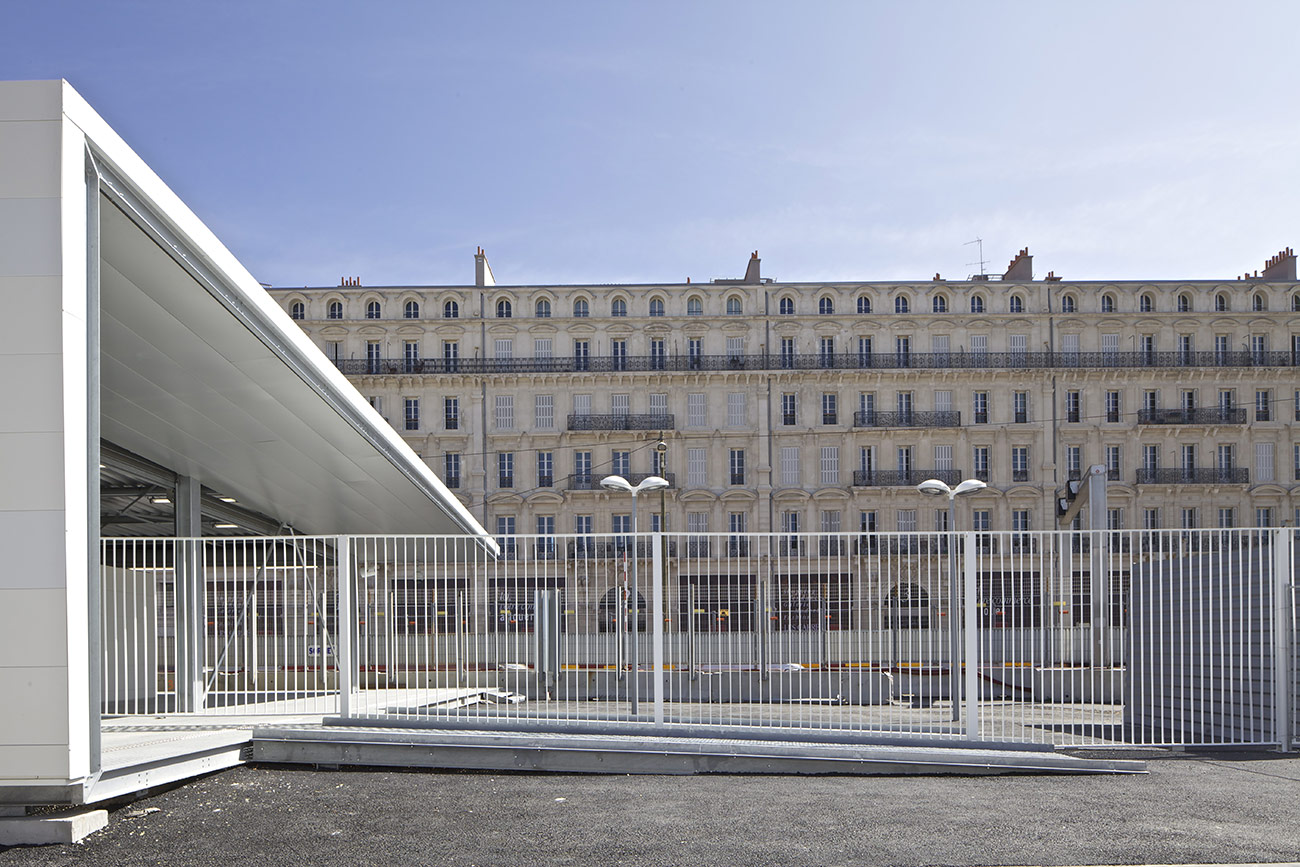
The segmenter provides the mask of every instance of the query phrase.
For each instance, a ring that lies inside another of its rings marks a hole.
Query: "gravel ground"
[[[1220,752],[1152,757],[1148,776],[874,777],[592,776],[356,770],[331,771],[269,766],[232,769],[115,809],[106,829],[78,845],[0,850],[0,865],[288,864],[599,865],[829,864],[920,865],[1219,863],[1300,861],[1300,759],[1265,753]]]

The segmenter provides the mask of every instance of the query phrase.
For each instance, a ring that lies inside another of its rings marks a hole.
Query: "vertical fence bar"
[[[965,633],[964,659],[965,667],[965,739],[973,743],[980,738],[979,665],[979,618],[978,614],[976,534],[968,531],[962,534],[964,545],[964,608],[963,617]],[[959,660],[953,659],[951,665],[956,666]],[[954,694],[952,702],[957,703],[958,697]]]
[[[662,548],[663,532],[653,534],[652,547],[652,579],[653,583],[652,604],[653,629],[652,672],[654,720],[655,725],[664,725],[665,676],[664,665],[664,624],[665,620],[664,601],[664,561]]]
[[[354,632],[355,607],[352,603],[351,540],[349,536],[341,535],[335,537],[336,580],[337,584],[335,621],[336,641],[335,656],[337,668],[338,700],[339,713],[345,719],[350,719],[352,715],[351,697],[353,688],[351,643]]]
[[[1273,685],[1274,735],[1282,751],[1289,752],[1292,747],[1291,713],[1293,698],[1291,691],[1293,684],[1289,669],[1292,658],[1294,634],[1292,621],[1293,561],[1292,528],[1283,527],[1273,531],[1273,604],[1272,608],[1273,652]]]

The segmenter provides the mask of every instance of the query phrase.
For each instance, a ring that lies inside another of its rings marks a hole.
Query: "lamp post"
[[[637,529],[637,512],[636,499],[638,494],[669,487],[667,480],[658,476],[647,476],[635,487],[620,475],[612,475],[601,479],[600,486],[607,490],[629,493],[632,498],[631,528],[632,534],[632,570],[630,595],[633,615],[632,622],[632,637],[630,659],[631,676],[630,699],[630,712],[634,717],[638,712],[638,698],[639,638],[638,633],[639,622],[637,554],[635,545]],[[623,611],[618,616],[623,617]]]
[[[956,614],[958,607],[955,531],[955,497],[973,493],[987,488],[986,482],[975,479],[968,479],[959,483],[955,488],[938,479],[928,479],[917,485],[917,490],[925,495],[946,497],[948,501],[949,562],[950,692],[952,699],[952,717],[955,722],[960,719],[960,687],[961,679],[957,664],[960,647]],[[974,660],[967,660],[967,664],[973,664]]]

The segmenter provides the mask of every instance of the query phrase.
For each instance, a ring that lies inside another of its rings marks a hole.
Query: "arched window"
[[[587,299],[579,298],[573,302],[573,316],[576,318],[587,318],[589,315],[589,305]]]
[[[872,306],[870,298],[864,295],[857,298],[857,310],[858,314],[870,314],[872,311]]]
[[[942,295],[935,295],[932,300],[932,313],[944,313],[948,312],[948,305],[946,296]]]
[[[834,313],[834,300],[829,296],[824,296],[819,299],[818,306],[818,311],[820,315],[830,315]]]
[[[512,318],[512,303],[507,299],[502,299],[497,302],[496,309],[496,318]]]
[[[550,318],[552,314],[551,302],[547,299],[542,298],[537,301],[535,307],[535,318]]]
[[[897,296],[894,305],[896,314],[906,314],[910,312],[910,305],[908,299],[904,296]]]
[[[1228,296],[1224,293],[1219,293],[1215,295],[1214,308],[1216,312],[1225,312],[1229,310],[1229,301]]]
[[[366,306],[365,319],[377,319],[381,318],[381,304],[377,301],[369,301]]]
[[[1154,307],[1153,297],[1149,294],[1142,294],[1139,299],[1139,308],[1140,312],[1148,313],[1153,311]]]
[[[649,315],[652,317],[663,317],[665,314],[664,303],[662,299],[658,298],[651,298],[649,305]]]
[[[691,296],[687,301],[687,316],[697,316],[702,315],[702,300],[697,296]]]
[[[742,315],[742,300],[737,296],[730,296],[726,302],[726,311],[727,315]]]
[[[1014,313],[1023,313],[1024,307],[1022,296],[1017,295],[1012,295],[1009,300],[1009,312]]]
[[[1178,296],[1177,301],[1177,312],[1192,312],[1192,304],[1190,295],[1183,293]]]
[[[1292,306],[1291,304],[1292,311],[1300,311],[1300,292],[1292,296]]]
[[[782,297],[779,302],[779,315],[793,315],[795,312],[795,307],[793,299],[789,297]]]
[[[1267,302],[1265,296],[1261,293],[1257,293],[1253,296],[1252,303],[1252,310],[1255,312],[1262,312],[1267,310]]]
[[[305,306],[303,302],[299,301],[296,301],[291,304],[290,311],[291,318],[295,320],[301,320],[305,319]]]
[[[1102,296],[1101,301],[1101,313],[1115,313],[1115,297],[1108,293]]]
[[[1062,297],[1061,308],[1063,313],[1075,313],[1077,309],[1077,303],[1075,297],[1071,294],[1067,294]]]
[[[621,318],[627,316],[627,308],[626,301],[622,299],[614,299],[611,303],[611,316]]]
[[[456,319],[459,315],[459,309],[458,302],[453,300],[449,300],[444,303],[443,310],[443,318],[450,319]]]
[[[985,299],[980,295],[973,295],[970,300],[970,313],[985,313]]]
[[[413,300],[408,300],[404,306],[404,319],[418,319],[420,316],[420,306],[418,302]]]
[[[327,309],[327,318],[332,319],[339,320],[343,318],[343,304],[338,300],[329,302]]]

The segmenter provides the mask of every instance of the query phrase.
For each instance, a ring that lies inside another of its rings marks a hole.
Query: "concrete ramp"
[[[345,766],[375,766],[575,773],[639,774],[693,774],[982,775],[1019,773],[1116,774],[1146,773],[1145,761],[1082,758],[1052,752],[922,745],[825,743],[613,734],[464,731],[322,726],[318,727],[262,727],[253,731],[253,762]]]

